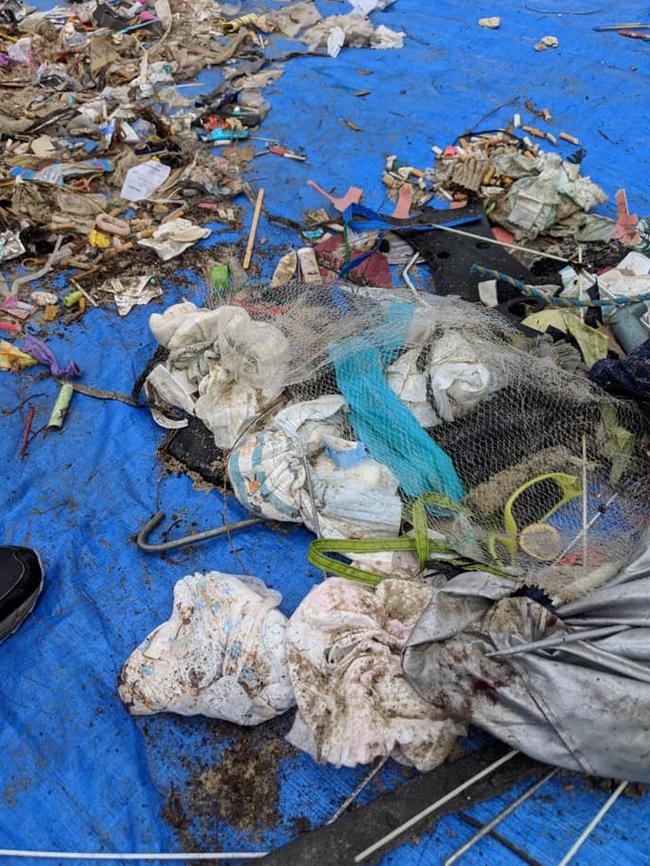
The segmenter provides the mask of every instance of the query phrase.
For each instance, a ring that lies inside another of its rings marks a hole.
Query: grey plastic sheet
[[[539,761],[590,774],[650,783],[650,532],[646,532],[643,541],[625,566],[602,586],[577,600],[552,610],[529,597],[512,595],[517,586],[508,579],[485,573],[463,573],[437,588],[405,646],[402,659],[404,673],[416,692],[460,721],[473,723]],[[508,655],[489,655],[552,637],[571,642],[551,647],[534,647]],[[592,635],[605,626],[620,627],[619,631],[599,638]]]

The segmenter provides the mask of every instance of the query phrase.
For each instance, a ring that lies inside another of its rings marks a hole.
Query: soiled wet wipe
[[[243,725],[256,725],[280,715],[294,704],[285,655],[286,617],[276,609],[282,595],[269,589],[257,578],[211,572],[206,574],[198,573],[183,578],[175,584],[173,610],[169,619],[155,629],[129,657],[120,674],[119,695],[133,715],[146,715],[161,712],[172,712],[184,715],[203,715]]]
[[[329,578],[311,590],[289,621],[286,640],[288,666],[298,708],[294,725],[288,736],[289,742],[308,753],[317,761],[352,767],[389,755],[401,763],[414,766],[423,772],[444,762],[465,727],[448,719],[444,713],[421,699],[406,681],[400,666],[400,652],[420,614],[431,598],[431,590],[423,583],[391,579],[384,580],[375,590],[340,578]]]

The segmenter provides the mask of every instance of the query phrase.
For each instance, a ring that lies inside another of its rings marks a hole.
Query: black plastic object
[[[43,569],[39,558],[35,551],[30,548],[14,546],[0,546],[0,642],[16,631],[35,606],[43,586]]]
[[[117,14],[107,5],[103,3],[98,3],[91,16],[95,24],[100,28],[104,27],[114,31],[119,31],[129,26],[130,18],[125,18]]]
[[[225,470],[225,453],[216,447],[213,435],[203,423],[197,418],[189,416],[187,427],[173,431],[164,447],[167,454],[184,466],[187,470],[197,473],[206,481],[215,485],[220,485],[224,482]]]
[[[566,431],[572,429],[589,430],[594,428],[600,419],[598,406],[582,406],[582,417],[577,417],[575,405],[563,405],[559,400],[551,404],[543,391],[520,383],[516,386],[507,386],[490,397],[488,413],[483,404],[458,420],[435,426],[430,431],[433,438],[448,454],[468,490],[482,483],[501,471],[517,464],[541,449],[562,445],[579,454],[577,442],[571,441]]]
[[[425,230],[401,229],[397,227],[393,230],[411,245],[425,260],[435,281],[435,294],[444,295],[454,294],[470,301],[479,301],[478,285],[484,278],[470,270],[472,264],[476,264],[505,273],[512,277],[533,284],[538,282],[531,272],[507,252],[505,248],[489,241],[494,239],[490,224],[480,204],[473,204],[466,207],[450,210],[423,209],[417,216],[417,222],[437,224],[464,217],[477,216],[477,221],[459,229],[481,237],[477,239],[438,229]],[[508,283],[497,281],[497,296],[500,302],[506,301],[518,295],[519,291]]]
[[[357,805],[333,822],[303,835],[259,861],[267,866],[352,866],[356,855],[426,807],[474,777],[503,755],[503,747],[488,746],[451,762],[444,763],[430,772],[419,774],[397,786],[394,791],[379,796],[369,804]],[[412,840],[413,831],[419,834],[426,832],[445,815],[460,812],[475,804],[509,791],[512,787],[542,772],[542,765],[522,755],[517,755],[484,779],[477,781],[461,794],[451,798],[410,830],[389,843],[380,852],[362,861],[364,866],[375,863],[390,850]],[[396,864],[404,862],[398,853],[387,859]],[[422,863],[440,862],[440,860],[422,859]]]
[[[534,340],[539,337],[540,332],[522,324],[522,320],[528,316],[542,311],[545,307],[545,302],[540,298],[535,296],[517,295],[511,299],[497,305],[495,309],[511,322],[519,330]]]

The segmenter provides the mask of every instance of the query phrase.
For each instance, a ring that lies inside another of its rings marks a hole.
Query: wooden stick
[[[243,262],[243,269],[247,270],[250,266],[255,240],[259,220],[265,191],[264,188],[260,188],[257,194],[247,245]]]

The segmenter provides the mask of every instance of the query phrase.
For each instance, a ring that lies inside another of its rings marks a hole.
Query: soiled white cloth
[[[231,454],[228,465],[228,475],[235,494],[246,509],[267,519],[303,523],[324,537],[335,538],[394,537],[398,535],[401,521],[401,503],[398,493],[398,483],[389,469],[371,458],[360,443],[342,438],[346,402],[341,395],[328,395],[317,399],[292,405],[279,412],[267,429],[243,438]]]
[[[169,397],[177,392],[189,396],[192,414],[201,419],[212,432],[217,446],[224,449],[232,448],[244,428],[280,395],[284,384],[289,346],[285,335],[272,324],[252,320],[244,309],[233,306],[222,306],[215,310],[199,309],[192,303],[184,302],[170,306],[163,314],[155,314],[150,317],[150,327],[155,337],[170,353],[164,367],[168,375],[163,378],[157,367],[148,378],[145,385],[148,397],[163,406],[172,405],[188,412],[187,399],[177,403]],[[159,412],[153,416],[161,424],[161,416]],[[164,380],[164,389],[159,388]]]
[[[389,579],[380,583],[376,590],[339,578],[330,578],[312,589],[291,618],[286,635],[287,658],[298,710],[288,741],[313,756],[317,761],[352,767],[388,755],[405,764],[427,771],[444,761],[464,728],[421,699],[406,682],[400,668],[400,653],[418,617],[431,597],[431,590],[422,583]]]
[[[135,716],[171,711],[182,715],[200,714],[244,725],[255,725],[273,718],[289,709],[294,702],[286,660],[285,645],[286,617],[276,609],[282,595],[269,589],[257,578],[211,572],[184,577],[175,585],[173,610],[169,620],[157,627],[131,655],[121,670],[119,696]]]

